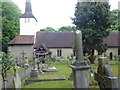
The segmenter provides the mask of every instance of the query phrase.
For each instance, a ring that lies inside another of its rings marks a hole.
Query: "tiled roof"
[[[46,45],[46,47],[51,48],[71,48],[73,45],[73,40],[74,36],[73,33],[69,32],[64,33],[60,32],[37,32],[36,40],[34,48],[35,47],[36,48],[40,46],[41,42],[42,43]]]
[[[26,12],[19,17],[21,18],[35,18],[36,19],[32,13],[33,12]]]
[[[107,37],[103,39],[103,42],[107,44],[109,48],[110,47],[116,47],[120,46],[120,33],[118,32],[112,32],[108,35],[110,36],[107,36]]]
[[[40,44],[43,43],[49,48],[57,48],[62,47],[60,48],[65,47],[67,48],[68,47],[72,47],[73,45],[74,38],[74,34],[71,32],[64,33],[58,32],[37,32],[36,40],[35,45],[35,49],[37,46],[38,48]],[[120,33],[118,32],[111,32],[107,37],[103,39],[104,43],[105,43],[109,46],[107,47],[116,47],[120,46],[120,35],[119,35]],[[118,37],[119,36],[119,39]]]
[[[47,46],[45,47],[52,48],[69,48],[73,47],[74,39],[74,33],[70,32],[63,33],[61,32],[37,32],[36,37],[36,39],[34,47],[37,48],[42,44],[44,44]],[[9,45],[15,45],[19,44],[23,45],[21,44],[25,45],[27,44],[31,45],[29,44],[34,44],[34,36],[32,35],[20,35],[14,38],[14,39],[10,41]],[[108,37],[107,37],[103,39],[104,43],[105,43],[109,46],[107,47],[116,47],[120,46],[120,33],[118,32],[111,32]]]
[[[27,45],[34,44],[34,35],[20,35],[14,38],[14,39],[10,41],[9,45]]]

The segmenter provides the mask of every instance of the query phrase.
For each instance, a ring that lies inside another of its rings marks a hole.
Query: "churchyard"
[[[73,83],[73,81],[72,80],[68,80],[68,78],[69,78],[72,71],[71,70],[69,66],[71,63],[71,62],[66,60],[63,62],[59,62],[59,61],[51,63],[50,66],[50,67],[54,67],[53,66],[57,68],[57,72],[46,72],[42,75],[41,75],[36,78],[31,78],[29,77],[25,79],[33,80],[48,79],[61,78],[65,78],[65,80],[57,81],[49,81],[45,82],[47,81],[35,82],[27,84],[25,84],[24,80],[22,86],[24,88],[74,88]],[[109,61],[110,66],[113,72],[113,76],[119,77],[118,76],[118,61]],[[99,88],[98,83],[95,81],[93,76],[90,76],[90,69],[89,72],[89,82],[90,88]],[[94,72],[96,72],[98,64],[97,60],[96,59],[95,64],[93,64],[91,68],[92,68]]]
[[[119,73],[119,64],[120,64],[119,60],[110,60],[109,57],[100,57],[96,56],[94,63],[92,65],[88,59],[85,59],[86,57],[87,56],[83,56],[82,45],[82,36],[80,31],[76,31],[75,42],[76,51],[76,55],[74,59],[71,59],[72,57],[66,59],[60,58],[55,57],[53,61],[52,57],[48,56],[44,54],[45,52],[43,47],[40,48],[41,52],[39,52],[41,56],[38,58],[37,59],[34,55],[32,62],[29,63],[27,59],[24,58],[22,64],[16,64],[18,62],[16,62],[10,57],[8,57],[12,55],[9,53],[6,55],[8,56],[7,59],[5,60],[11,60],[11,62],[9,63],[3,62],[7,64],[13,63],[13,66],[6,67],[7,66],[2,63],[3,67],[9,68],[11,69],[6,72],[0,71],[2,72],[2,76],[4,76],[3,81],[4,81],[3,86],[3,87],[8,88],[50,88],[94,88],[106,89],[107,88],[115,89],[113,88],[118,88],[118,78],[120,78]],[[20,68],[16,68],[19,67],[16,65],[19,65]]]
[[[69,80],[70,76],[72,71],[69,66],[71,65],[71,61],[67,59],[63,61],[62,62],[57,60],[54,62],[50,61],[52,62],[48,62],[50,63],[49,67],[54,67],[58,70],[55,72],[44,72],[44,74],[40,74],[39,76],[35,78],[31,78],[30,76],[27,77],[21,81],[22,83],[21,89],[22,88],[74,88],[73,81],[74,80]],[[113,61],[114,60],[109,60],[109,64],[111,69],[113,73],[113,76],[118,77],[120,77],[118,73],[120,62],[115,60]],[[91,76],[91,72],[89,69],[89,84],[90,88],[99,88],[97,81],[95,81],[93,76]],[[92,64],[91,69],[95,72],[97,71],[98,63],[98,62],[96,59],[94,64]],[[25,80],[44,80],[39,82],[26,83]],[[56,79],[54,78],[62,79],[64,80],[51,81],[53,80],[49,81],[44,81],[47,79]],[[8,76],[10,76],[14,74],[14,72],[12,69],[8,71]],[[17,71],[19,72],[24,70],[23,68],[19,68]],[[3,79],[1,78],[0,78],[1,80]]]
[[[3,33],[0,36],[2,36],[0,43],[2,47],[0,53],[0,90],[13,89],[15,90],[20,89],[30,88],[34,89],[37,88],[41,89],[46,88],[52,88],[59,89],[64,88],[64,89],[68,88],[71,90],[78,88],[90,88],[90,90],[97,88],[100,90],[104,90],[108,89],[113,90],[113,89],[117,90],[120,89],[120,57],[118,57],[120,54],[118,34],[119,36],[119,25],[117,25],[119,22],[118,18],[117,18],[119,10],[111,11],[110,8],[109,2],[82,2],[79,0],[78,1],[75,7],[74,17],[69,16],[71,23],[75,25],[75,27],[67,26],[63,26],[56,30],[50,27],[46,27],[46,29],[41,29],[41,23],[39,27],[39,21],[44,24],[41,20],[36,18],[32,13],[31,0],[25,0],[25,12],[22,14],[18,7],[11,3],[7,2],[3,2],[1,12],[2,10],[2,24],[0,28],[3,27],[2,29]],[[54,18],[48,17],[52,20],[44,20],[45,21],[54,21],[54,27],[59,21],[56,17],[57,22],[53,20]],[[61,12],[60,14],[63,14],[63,18],[65,13]],[[62,21],[66,22],[69,20],[64,20]],[[53,16],[49,13],[48,16]],[[62,16],[58,18],[63,19]],[[59,5],[54,4],[58,7]],[[40,10],[39,8],[35,10]],[[45,12],[49,12],[47,11],[43,10]],[[39,16],[41,17],[43,13]],[[57,13],[56,11],[53,12]],[[58,9],[56,8],[58,12]],[[49,10],[52,11],[52,9]],[[45,9],[48,10],[50,9]],[[1,43],[2,40],[2,45]]]

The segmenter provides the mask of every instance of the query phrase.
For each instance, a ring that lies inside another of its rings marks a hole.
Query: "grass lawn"
[[[9,69],[11,70],[8,70],[7,75],[9,76],[10,75],[14,75],[14,73],[13,69]],[[17,72],[19,72],[25,69],[21,68],[17,68]]]
[[[56,81],[42,82],[32,83],[28,85],[23,85],[23,88],[69,88],[73,88],[73,82],[68,80],[69,77],[71,73],[71,68],[69,67],[70,63],[66,62],[53,62],[52,65],[51,63],[49,67],[56,67],[57,68],[57,72],[46,72],[42,75],[41,75],[37,78],[32,78],[35,79],[46,79],[50,78],[48,79],[52,78],[50,79],[55,78],[64,78],[65,76],[66,80],[62,81]],[[29,79],[31,79],[30,77]],[[47,87],[46,86],[47,84]]]
[[[73,81],[68,80],[69,77],[72,71],[73,70],[69,67],[70,63],[71,62],[66,62],[66,61],[64,62],[54,62],[48,67],[53,67],[53,66],[57,68],[57,72],[46,72],[42,75],[41,75],[37,78],[27,78],[30,79],[40,79],[55,78],[61,78],[65,77],[67,79],[63,81],[55,81],[41,82],[33,83],[26,85],[25,86],[23,81],[22,87],[25,88],[74,88],[73,83]],[[114,77],[115,76],[118,76],[118,62],[110,61],[109,63],[111,68],[113,72]],[[89,76],[89,81],[91,89],[92,88],[99,88],[97,83],[94,79],[94,78]],[[95,64],[92,65],[93,72],[94,70],[96,73],[97,69],[97,62],[96,60]]]

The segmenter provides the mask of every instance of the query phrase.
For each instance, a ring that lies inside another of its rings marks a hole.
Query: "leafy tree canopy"
[[[59,27],[58,32],[73,32],[77,29],[76,28],[75,26],[64,26],[60,28]]]
[[[120,17],[119,19],[120,10],[118,9],[114,9],[113,11],[112,9],[110,16],[111,14],[111,23],[112,21],[110,28],[108,28],[108,30],[113,31],[120,31]]]
[[[76,5],[75,11],[74,16],[75,14],[75,18],[72,19],[74,24],[76,25],[78,29],[82,30],[83,36],[83,41],[84,51],[89,52],[93,54],[92,52],[96,49],[97,50],[100,52],[105,51],[103,50],[102,50],[105,45],[103,47],[103,38],[109,35],[109,31],[107,29],[109,28],[110,24],[110,4],[109,6],[108,2],[78,2]],[[101,47],[99,46],[102,45]]]
[[[2,50],[3,52],[7,52],[8,42],[9,44],[10,40],[12,40],[15,36],[19,34],[19,21],[20,11],[17,5],[15,4],[10,0],[8,0],[8,3],[7,0],[5,1],[7,2],[2,2],[2,11],[1,9],[2,13]]]
[[[43,29],[40,29],[40,31],[45,32],[55,32],[57,31],[53,28],[51,27],[47,27]]]
[[[43,29],[40,29],[41,32],[73,32],[77,29],[76,28],[75,26],[63,26],[57,29],[51,28],[53,27],[47,27]]]

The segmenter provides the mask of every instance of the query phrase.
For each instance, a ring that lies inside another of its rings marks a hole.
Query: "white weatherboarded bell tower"
[[[31,0],[26,0],[25,7],[25,13],[20,16],[20,35],[35,35],[37,30],[38,30],[37,25],[37,20],[32,13]]]

